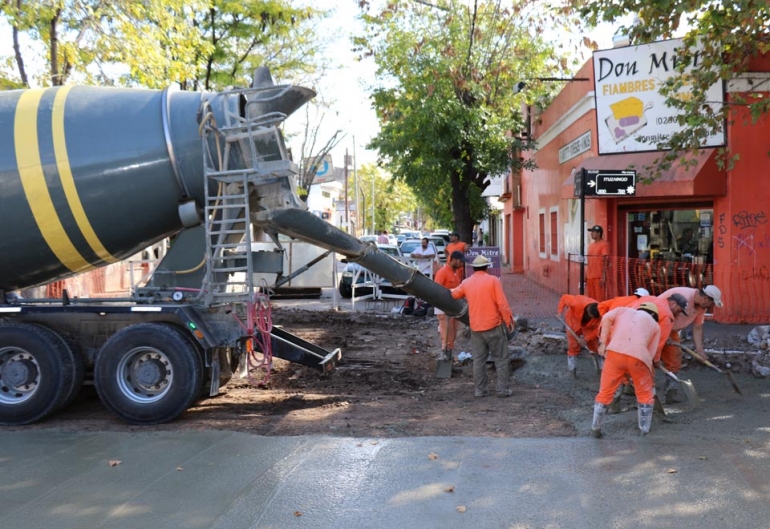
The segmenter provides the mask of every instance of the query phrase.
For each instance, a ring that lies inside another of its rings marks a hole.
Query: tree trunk
[[[19,43],[19,32],[18,27],[15,23],[12,30],[13,42],[13,46],[16,60],[21,80],[24,87],[29,88],[29,84]],[[16,5],[17,13],[21,12],[21,7],[22,0],[17,0]]]
[[[62,78],[59,66],[58,55],[58,38],[57,29],[58,21],[61,15],[62,9],[58,8],[50,22],[49,29],[50,55],[50,66],[51,82],[53,86],[62,86]]]
[[[452,188],[452,210],[454,222],[454,231],[458,232],[460,240],[472,245],[473,220],[470,213],[469,186],[468,182],[455,172],[451,174],[450,180]]]

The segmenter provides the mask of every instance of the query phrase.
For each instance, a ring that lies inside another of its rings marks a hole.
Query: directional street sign
[[[575,179],[575,193],[578,197],[582,185],[584,196],[594,196],[598,197],[609,196],[635,196],[636,188],[636,171],[632,170],[599,170],[583,169]]]

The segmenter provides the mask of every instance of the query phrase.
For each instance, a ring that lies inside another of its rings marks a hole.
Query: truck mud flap
[[[273,326],[271,333],[272,354],[276,357],[311,367],[326,373],[330,372],[341,357],[341,352],[339,348],[331,352],[291,334],[284,330]]]

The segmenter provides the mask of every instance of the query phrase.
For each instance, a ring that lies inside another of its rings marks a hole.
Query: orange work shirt
[[[600,316],[604,316],[608,312],[616,308],[621,307],[627,307],[636,302],[640,298],[634,294],[630,296],[621,296],[606,300],[598,304],[598,308]]]
[[[656,346],[659,342],[660,334],[660,328],[648,313],[627,307],[619,307],[607,313],[601,322],[601,339],[608,350],[627,355],[641,360],[652,370],[653,364],[659,360],[659,352],[656,352]]]
[[[651,302],[655,304],[658,309],[658,321],[661,331],[660,341],[657,349],[655,361],[657,362],[660,358],[661,352],[673,329],[674,323],[674,317],[669,305],[668,299],[661,296],[643,296],[630,306],[631,308],[638,309],[641,304],[645,302]]]
[[[435,282],[450,290],[459,286],[462,281],[461,273],[464,267],[457,268],[459,269],[453,271],[448,262],[437,271],[434,277]],[[438,307],[434,307],[434,311],[436,315],[445,314]]]
[[[465,254],[468,250],[468,244],[459,240],[458,242],[450,243],[446,245],[445,253],[447,260],[449,260],[453,251],[459,251]]]
[[[504,323],[509,327],[513,327],[513,316],[503,291],[501,282],[497,277],[490,275],[484,270],[477,270],[472,275],[451,291],[452,297],[456,299],[466,298],[468,305],[469,321],[471,330],[477,332],[488,331]]]
[[[573,295],[565,294],[560,299],[557,310],[557,314],[562,314],[565,308],[569,309],[564,317],[565,322],[578,336],[583,335],[587,342],[598,338],[600,318],[591,319],[586,326],[582,326],[582,319],[586,306],[592,303],[598,303],[592,298],[581,295]]]
[[[586,279],[601,279],[602,277],[604,265],[604,256],[609,256],[610,252],[609,243],[604,240],[599,240],[591,243],[588,248],[587,253],[587,260]]]

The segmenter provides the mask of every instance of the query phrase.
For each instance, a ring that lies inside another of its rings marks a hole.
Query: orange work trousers
[[[440,337],[442,350],[449,349],[454,349],[458,326],[458,320],[450,317],[445,314],[438,314],[438,326]]]
[[[567,331],[568,350],[567,352],[568,356],[578,356],[581,350],[581,347],[578,341]],[[597,352],[599,344],[598,338],[586,341],[587,347],[592,351]]]
[[[675,374],[680,371],[682,362],[682,352],[679,347],[671,345],[664,345],[661,352],[661,362],[665,368]],[[669,339],[677,343],[680,343],[679,331],[672,330]]]
[[[586,296],[595,300],[599,302],[606,300],[605,287],[602,283],[601,278],[591,278],[586,280]]]
[[[615,392],[621,383],[625,383],[627,375],[631,377],[636,395],[639,404],[654,404],[654,380],[651,370],[643,361],[631,356],[609,350],[605,359],[601,374],[600,389],[595,401],[608,406],[612,402]]]

